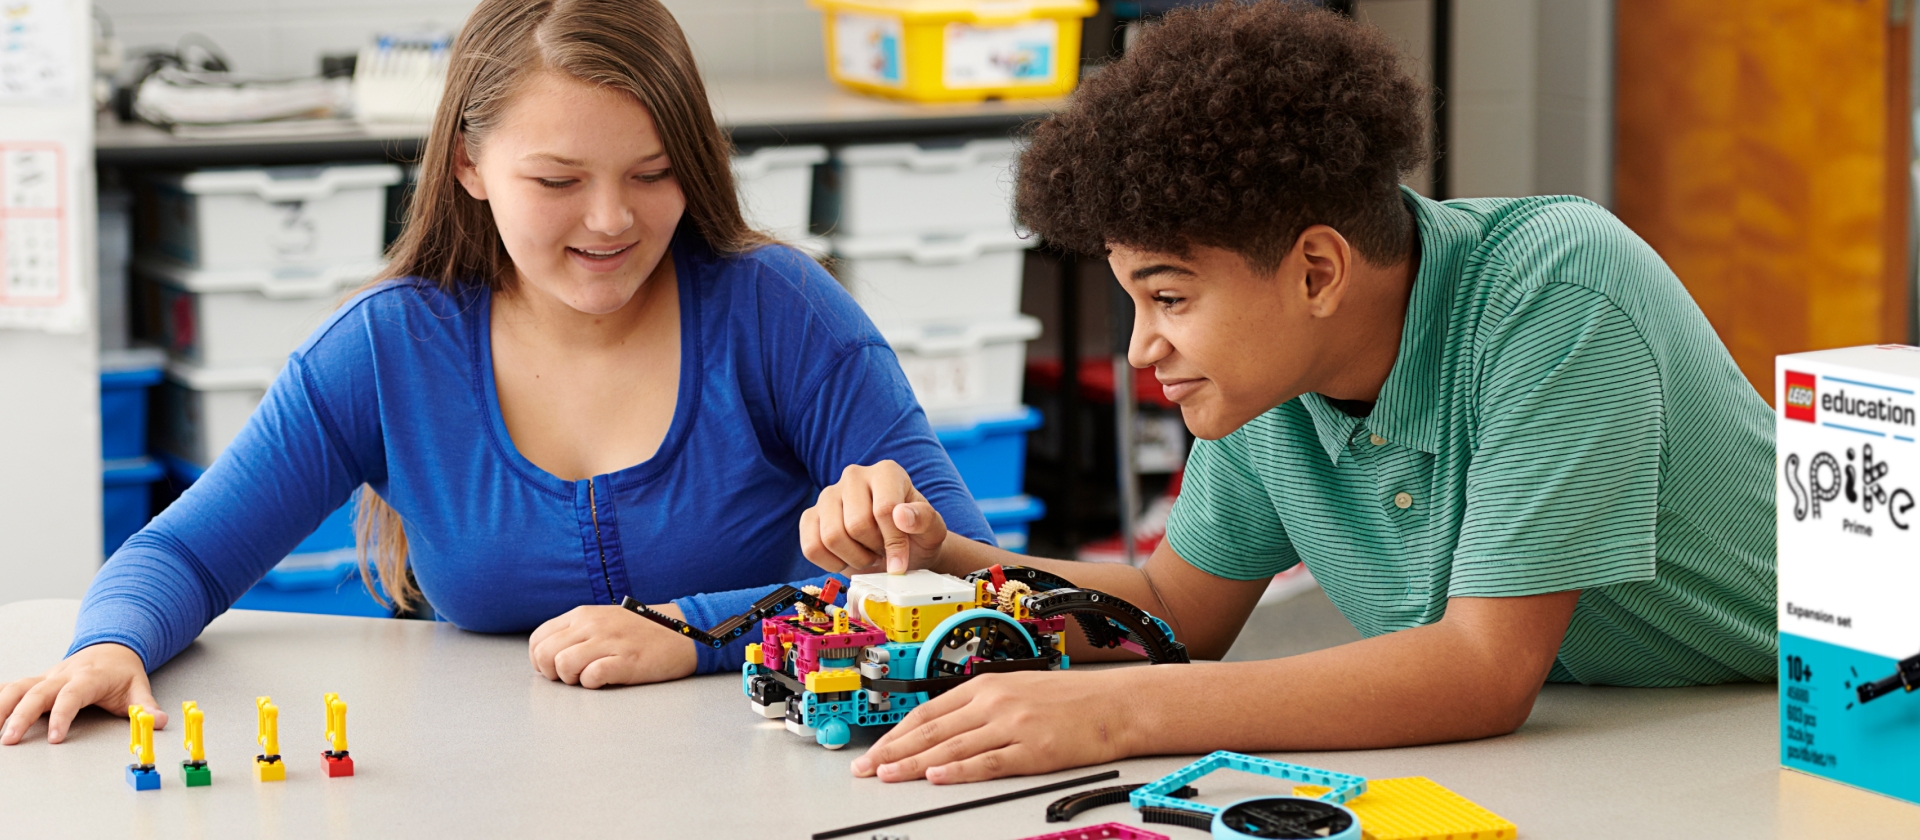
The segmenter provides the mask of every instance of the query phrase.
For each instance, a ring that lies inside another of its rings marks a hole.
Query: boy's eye
[[[555,189],[565,188],[577,182],[573,179],[557,179],[537,178],[536,180],[543,186],[548,188]]]
[[[1162,293],[1154,295],[1151,299],[1155,302],[1159,304],[1164,308],[1170,308],[1183,300],[1183,298],[1168,294]]]

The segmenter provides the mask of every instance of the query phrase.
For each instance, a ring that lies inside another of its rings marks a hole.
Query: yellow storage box
[[[838,83],[859,91],[922,102],[978,101],[991,98],[1062,96],[1074,90],[1078,77],[1082,20],[1097,10],[1094,0],[808,0],[823,12],[828,75]]]

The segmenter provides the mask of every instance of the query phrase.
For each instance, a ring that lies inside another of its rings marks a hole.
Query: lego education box
[[[1920,612],[1920,442],[1920,348],[1883,344],[1782,356],[1776,362],[1778,609],[1781,746],[1781,766],[1920,804],[1920,691]]]

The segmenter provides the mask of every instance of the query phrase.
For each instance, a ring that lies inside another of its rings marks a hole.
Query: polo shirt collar
[[[1315,392],[1301,398],[1314,423],[1319,440],[1336,466],[1360,425],[1390,442],[1430,454],[1436,453],[1439,437],[1437,414],[1440,364],[1447,336],[1455,287],[1479,233],[1469,214],[1429,200],[1402,186],[1403,196],[1415,214],[1420,246],[1420,266],[1409,299],[1398,355],[1368,418],[1354,418],[1337,409]]]

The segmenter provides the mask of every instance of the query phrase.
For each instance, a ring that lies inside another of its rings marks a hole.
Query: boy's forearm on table
[[[1475,739],[1510,733],[1526,720],[1542,682],[1509,673],[1499,664],[1461,655],[1460,643],[1441,625],[1428,625],[1297,656],[1274,660],[1130,668],[1115,673],[1133,755],[1176,754],[1228,749],[1242,752],[1382,748]]]

